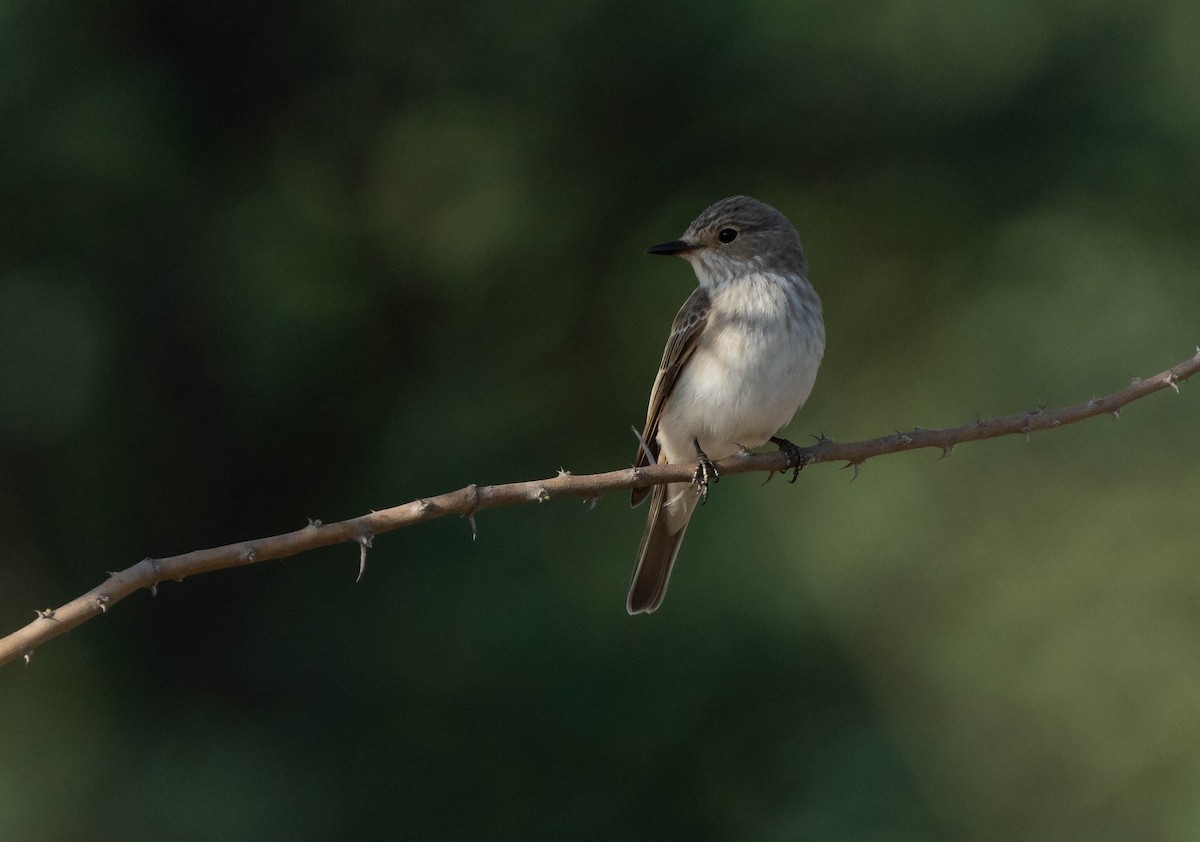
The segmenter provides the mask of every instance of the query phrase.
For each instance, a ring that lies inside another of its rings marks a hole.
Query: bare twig
[[[158,559],[146,559],[120,572],[112,573],[101,585],[55,609],[38,610],[36,619],[0,640],[0,665],[22,658],[28,665],[34,648],[96,616],[135,591],[145,588],[154,590],[158,582],[277,559],[339,543],[358,543],[362,563],[374,537],[400,528],[453,514],[468,518],[474,531],[474,515],[481,510],[576,496],[592,503],[604,493],[666,483],[690,481],[695,466],[664,464],[577,476],[560,469],[553,478],[488,486],[475,485],[335,523],[310,522],[304,528],[284,534]],[[928,430],[921,428],[868,440],[844,443],[821,437],[816,444],[803,450],[804,464],[841,461],[857,470],[865,460],[881,455],[924,448],[941,449],[943,459],[960,443],[1056,428],[1103,414],[1119,415],[1123,406],[1165,388],[1178,389],[1178,384],[1200,371],[1200,346],[1193,357],[1148,379],[1136,379],[1124,388],[1106,396],[1056,410],[1036,409],[994,419],[978,420],[960,427]],[[786,456],[783,452],[740,453],[717,463],[722,475],[750,472],[779,472],[785,470]]]

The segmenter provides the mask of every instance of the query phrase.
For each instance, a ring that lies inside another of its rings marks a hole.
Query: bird
[[[627,599],[628,614],[652,613],[661,606],[679,549],[699,499],[707,497],[709,483],[720,479],[713,461],[771,442],[788,454],[789,469],[803,468],[803,450],[775,434],[791,420],[810,395],[826,345],[821,301],[808,279],[808,264],[797,230],[782,212],[749,196],[731,196],[709,206],[688,227],[680,239],[649,247],[649,254],[682,257],[693,267],[699,284],[676,314],[649,398],[646,420],[639,442],[635,468],[656,463],[697,463],[693,481],[633,489],[630,502],[636,507],[648,494],[650,506]]]

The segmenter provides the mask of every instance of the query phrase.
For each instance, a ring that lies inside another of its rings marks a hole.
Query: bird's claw
[[[694,444],[697,455],[697,464],[692,480],[692,484],[702,498],[702,502],[706,502],[709,484],[718,482],[720,475],[715,465],[700,448],[698,442]]]
[[[800,471],[815,461],[808,449],[802,448],[787,440],[779,437],[771,437],[770,441],[778,447],[780,451],[786,453],[787,461],[784,471],[792,470],[792,476],[789,482],[794,483],[797,479]]]

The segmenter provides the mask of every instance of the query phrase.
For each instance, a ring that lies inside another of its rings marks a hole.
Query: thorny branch
[[[468,518],[474,535],[474,515],[481,510],[577,496],[591,503],[605,493],[665,483],[690,481],[695,466],[662,464],[576,477],[561,468],[553,478],[488,486],[471,486],[328,525],[315,520],[292,532],[159,559],[146,559],[109,577],[97,587],[55,609],[35,610],[36,619],[0,640],[0,665],[22,657],[27,665],[36,647],[99,615],[130,594],[145,587],[154,593],[160,580],[182,581],[187,576],[277,559],[339,543],[359,544],[361,577],[367,551],[376,535],[453,514]],[[1179,392],[1178,385],[1200,371],[1200,346],[1192,358],[1147,379],[1135,378],[1127,387],[1105,396],[1056,410],[1036,409],[994,419],[980,420],[955,428],[913,430],[857,442],[837,442],[822,436],[815,445],[801,449],[804,465],[841,461],[857,470],[865,460],[881,455],[925,448],[938,448],[947,457],[958,444],[1012,434],[1025,434],[1055,428],[1103,414],[1118,416],[1123,406],[1165,388]],[[736,454],[717,463],[722,475],[750,472],[782,472],[787,465],[784,452]]]

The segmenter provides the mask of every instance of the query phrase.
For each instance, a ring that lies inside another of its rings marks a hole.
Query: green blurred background
[[[0,614],[7,632],[136,561],[288,530],[459,487],[628,466],[668,324],[695,282],[685,263],[646,257],[646,245],[675,237],[712,200],[746,192],[781,208],[800,228],[826,309],[829,349],[813,398],[789,432],[850,439],[1083,400],[1187,358],[1200,338],[1200,7],[1193,0],[967,3],[946,0],[500,3],[406,2],[203,3],[12,1],[0,5]],[[1196,386],[1189,384],[1105,418],[1053,433],[871,461],[860,478],[818,465],[793,486],[748,475],[723,481],[692,527],[665,608],[653,617],[627,618],[623,600],[644,518],[618,495],[482,513],[477,541],[456,517],[379,538],[360,585],[353,546],[174,583],[136,596],[0,674],[0,825],[5,839],[275,839],[396,836],[419,839],[1200,839],[1200,597]]]

